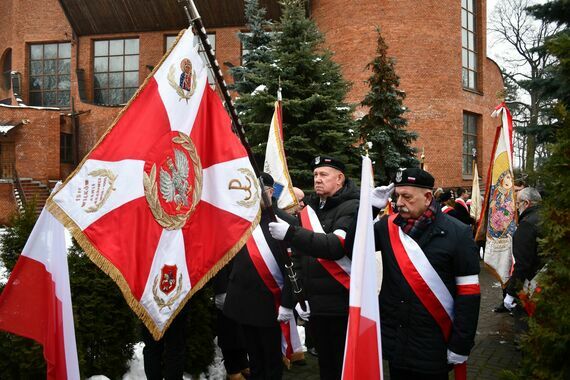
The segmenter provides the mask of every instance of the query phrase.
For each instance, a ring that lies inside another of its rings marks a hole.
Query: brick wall
[[[16,211],[16,205],[15,200],[13,194],[13,184],[11,183],[2,182],[0,185],[0,226],[6,225],[9,223],[11,215]]]

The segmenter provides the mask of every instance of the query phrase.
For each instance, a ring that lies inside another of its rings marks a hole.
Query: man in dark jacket
[[[465,189],[461,187],[457,189],[457,197],[455,200],[455,205],[454,207],[455,215],[452,215],[464,223],[471,226],[474,222],[473,218],[470,215],[469,207],[467,203],[469,199],[469,192]]]
[[[541,266],[538,253],[538,243],[539,231],[538,227],[539,221],[539,205],[542,199],[540,194],[535,188],[527,187],[519,191],[517,195],[517,206],[519,213],[519,224],[513,236],[513,254],[515,262],[511,276],[506,285],[506,295],[504,301],[504,306],[511,311],[516,305],[515,301],[518,297],[518,294],[523,288],[524,283],[533,279]]]
[[[225,315],[239,323],[242,327],[246,342],[246,347],[249,358],[251,380],[278,380],[282,378],[283,368],[281,346],[281,333],[280,322],[285,322],[293,318],[293,308],[294,304],[290,281],[287,277],[282,256],[277,243],[270,235],[268,229],[269,216],[266,212],[262,212],[260,227],[264,238],[270,250],[283,280],[283,287],[280,292],[279,308],[276,307],[276,300],[266,281],[262,276],[271,274],[259,273],[246,244],[233,259],[233,266],[229,279],[223,310]],[[270,199],[273,194],[273,179],[265,173],[264,178],[265,189]],[[272,277],[269,281],[277,282]]]
[[[380,296],[379,294],[383,353],[389,363],[391,379],[447,379],[450,364],[460,364],[466,361],[474,342],[479,311],[480,295],[478,279],[479,267],[478,250],[473,240],[470,228],[442,212],[431,191],[435,179],[423,169],[410,168],[398,172],[395,179],[395,197],[399,213],[392,216],[386,216],[374,225],[376,249],[382,251],[383,269],[383,281]],[[373,191],[373,206],[383,208],[387,201],[386,187],[380,187]]]
[[[318,219],[317,225],[294,226],[284,222],[270,223],[270,232],[274,238],[285,241],[302,256],[303,274],[303,281],[310,309],[310,324],[318,357],[321,380],[333,380],[341,378],[348,314],[348,300],[349,294],[347,281],[348,274],[334,275],[329,269],[337,265],[338,260],[349,264],[350,253],[344,249],[344,239],[356,216],[358,206],[359,190],[344,174],[344,165],[338,160],[332,157],[318,156],[312,162],[315,194],[306,201],[307,206],[314,210]],[[302,213],[309,212],[306,207]]]

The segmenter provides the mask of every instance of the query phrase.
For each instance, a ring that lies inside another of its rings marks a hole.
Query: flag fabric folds
[[[277,199],[279,208],[286,210],[297,205],[298,201],[293,193],[292,184],[289,174],[283,143],[282,111],[281,106],[281,95],[279,92],[278,97],[278,101],[275,102],[275,109],[270,125],[266,150],[264,166],[264,171],[270,174],[274,180],[274,197]]]
[[[473,166],[473,177],[471,195],[470,216],[477,222],[478,222],[481,214],[482,202],[480,191],[479,178],[477,165],[474,161]]]
[[[47,367],[47,379],[51,380],[80,379],[76,346],[65,238],[63,225],[44,208],[40,215],[0,297],[0,329],[35,340],[42,345]]]
[[[48,208],[68,228],[91,259],[116,282],[130,306],[145,324],[155,339],[159,339],[182,307],[245,243],[258,220],[260,192],[257,179],[245,149],[231,129],[231,121],[219,98],[207,83],[207,69],[194,46],[192,30],[186,30],[156,68],[96,145],[67,180],[59,191],[48,200]]]
[[[342,380],[363,379],[383,379],[380,323],[380,316],[377,289],[377,277],[372,212],[372,206],[370,201],[372,188],[372,171],[371,160],[367,157],[363,157],[360,202],[352,259],[350,282],[349,317],[344,358]]]
[[[517,217],[516,213],[512,159],[512,116],[503,101],[493,113],[493,117],[500,117],[501,123],[497,128],[491,157],[491,161],[487,177],[487,186],[477,233],[476,240],[485,242],[485,252],[484,261],[493,274],[504,286],[509,278],[513,262],[512,251],[512,236],[516,229]]]

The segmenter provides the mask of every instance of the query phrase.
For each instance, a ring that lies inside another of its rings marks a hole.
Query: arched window
[[[9,99],[9,92],[11,87],[10,80],[10,76],[12,68],[12,52],[11,48],[7,48],[0,57],[0,70],[1,68],[0,77],[0,102],[6,99]]]

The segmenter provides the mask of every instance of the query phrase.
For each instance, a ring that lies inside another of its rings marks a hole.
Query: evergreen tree
[[[186,331],[186,353],[185,372],[190,374],[195,378],[199,378],[200,373],[207,373],[208,369],[214,358],[215,351],[214,336],[214,313],[212,301],[214,294],[209,286],[206,286],[194,294],[189,301],[189,310]]]
[[[35,200],[26,204],[21,212],[15,212],[10,219],[10,225],[6,229],[5,233],[0,237],[0,244],[2,248],[0,256],[9,274],[11,272],[17,261],[35,224],[38,216],[36,213],[36,204]]]
[[[252,93],[242,92],[236,102],[253,150],[259,162],[263,162],[269,126],[273,112],[277,92],[281,84],[283,99],[284,144],[291,176],[294,184],[305,189],[312,189],[312,174],[309,164],[316,155],[332,155],[347,163],[347,176],[358,176],[360,164],[356,151],[352,146],[354,141],[349,130],[354,129],[354,122],[351,117],[351,109],[344,101],[350,85],[342,78],[340,67],[331,60],[332,53],[323,47],[323,36],[318,30],[314,22],[306,17],[304,2],[299,0],[288,0],[283,3],[283,14],[272,35],[269,52],[271,56],[270,61],[251,61],[255,74],[248,78],[255,89]]]
[[[388,47],[383,38],[379,28],[377,28],[377,55],[366,67],[373,71],[367,82],[371,90],[365,97],[361,105],[369,108],[369,113],[359,120],[359,133],[363,142],[372,142],[372,147],[369,153],[375,164],[375,171],[381,182],[386,182],[394,175],[398,168],[418,166],[418,161],[415,157],[416,150],[410,144],[417,138],[417,134],[406,130],[407,122],[403,115],[407,111],[403,104],[405,93],[398,89],[400,80],[395,71],[394,59],[388,57],[387,52]]]
[[[122,377],[128,369],[128,361],[132,358],[134,345],[138,340],[137,328],[138,324],[136,317],[126,303],[122,294],[111,278],[104,273],[86,256],[75,241],[69,252],[68,258],[71,290],[73,305],[79,365],[82,377],[88,377],[102,374],[113,379]]]
[[[532,13],[538,17],[549,22],[555,22],[565,27],[558,34],[547,40],[546,47],[558,60],[552,71],[552,78],[544,83],[559,101],[555,114],[558,124],[556,143],[551,147],[552,155],[541,171],[539,180],[544,184],[545,196],[541,213],[543,221],[542,225],[544,237],[540,244],[543,257],[547,264],[547,269],[538,281],[542,289],[536,297],[536,309],[533,317],[529,318],[529,331],[522,344],[523,358],[521,368],[517,372],[510,371],[510,378],[557,379],[566,379],[570,378],[570,307],[570,252],[567,245],[570,237],[570,150],[570,2],[563,0],[558,0],[530,8]]]

